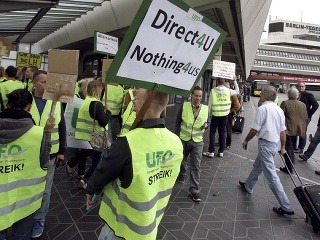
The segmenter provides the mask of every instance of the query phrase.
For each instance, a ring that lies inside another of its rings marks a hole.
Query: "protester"
[[[285,148],[286,136],[285,117],[281,108],[277,106],[274,102],[277,96],[276,89],[272,86],[268,86],[262,89],[260,99],[261,97],[263,103],[258,109],[251,129],[247,135],[242,145],[245,150],[247,150],[248,143],[256,134],[258,138],[258,155],[253,165],[254,166],[245,183],[240,181],[239,183],[243,190],[249,193],[253,193],[253,188],[258,180],[260,174],[263,172],[267,183],[280,204],[280,207],[274,207],[273,211],[279,214],[293,215],[294,213],[292,206],[285,192],[278,176],[276,172],[276,168],[274,162],[274,157],[278,150],[278,145],[279,139],[281,145],[280,154],[286,154]]]
[[[215,147],[215,133],[218,128],[219,139],[219,143],[218,156],[223,158],[223,153],[225,148],[226,138],[226,130],[228,115],[230,111],[231,105],[231,96],[237,95],[240,89],[237,89],[238,91],[231,90],[224,86],[226,80],[222,78],[217,78],[217,87],[213,88],[210,93],[208,105],[209,109],[209,114],[212,115],[211,120],[210,126],[209,145],[208,151],[203,153],[203,155],[212,158],[214,157]]]
[[[82,106],[80,107],[76,126],[75,137],[76,139],[88,141],[90,142],[92,139],[92,135],[94,128],[94,124],[96,124],[96,128],[100,131],[108,131],[108,126],[107,126],[111,116],[111,113],[109,109],[109,104],[105,108],[100,100],[102,91],[102,83],[96,80],[88,83],[87,88],[87,95]],[[81,182],[84,188],[86,188],[87,182],[91,176],[101,159],[102,152],[93,149],[92,154],[92,162],[90,168],[86,172]]]
[[[180,137],[183,145],[183,160],[181,164],[180,172],[178,177],[178,181],[184,184],[187,170],[187,163],[188,157],[190,154],[190,183],[189,192],[191,197],[194,202],[201,202],[200,189],[200,165],[202,158],[202,153],[204,144],[203,139],[203,135],[205,130],[208,126],[208,105],[201,104],[202,98],[202,89],[198,86],[193,88],[191,95],[191,102],[184,102],[182,106],[177,115],[176,122],[175,131],[176,135]]]
[[[34,223],[32,231],[32,238],[40,237],[43,233],[44,229],[45,218],[49,210],[50,199],[51,195],[51,190],[56,166],[59,166],[64,160],[64,156],[66,149],[66,127],[64,117],[64,111],[62,106],[60,102],[57,102],[54,113],[56,124],[52,131],[51,138],[51,142],[52,146],[49,159],[48,166],[48,170],[46,178],[46,184],[44,193],[41,205],[41,208],[37,211],[34,219]],[[34,89],[33,93],[34,100],[30,112],[37,126],[44,126],[48,118],[49,118],[52,104],[52,101],[43,99],[44,92],[46,87],[47,73],[46,71],[39,70],[34,73],[33,78],[33,85]]]
[[[122,137],[118,137],[112,144],[107,157],[102,160],[92,177],[88,183],[87,205],[92,206],[92,194],[99,194],[104,190],[102,201],[99,213],[105,224],[100,233],[99,239],[156,239],[158,226],[163,216],[171,194],[171,192],[178,175],[180,166],[183,156],[183,148],[180,139],[174,134],[164,127],[164,119],[160,119],[160,114],[165,108],[168,102],[169,94],[157,92],[154,97],[141,122],[137,128],[128,132]],[[140,89],[134,104],[134,109],[138,114],[149,93],[147,89]]]
[[[54,126],[54,118],[47,118],[44,128],[39,126],[35,126],[34,122],[30,113],[29,113],[33,99],[31,93],[24,89],[17,89],[7,95],[8,103],[8,108],[0,113],[0,148],[1,150],[0,155],[1,159],[0,163],[1,169],[15,169],[11,171],[1,172],[0,179],[1,184],[0,199],[0,239],[3,240],[6,229],[11,228],[11,240],[30,240],[32,226],[36,210],[40,209],[43,194],[45,187],[46,166],[49,159],[50,147],[51,149],[50,139],[51,131]],[[14,151],[14,154],[5,154],[4,149],[10,151]]]
[[[298,100],[304,103],[306,106],[308,114],[308,118],[306,121],[307,126],[308,126],[311,120],[312,116],[316,111],[318,109],[319,105],[313,94],[307,91],[306,90],[306,86],[304,82],[301,82],[297,83],[297,89],[299,90],[300,94],[299,98]],[[300,137],[299,136],[298,147],[297,146],[297,137],[293,139],[294,143],[294,152],[302,154],[306,144],[306,133],[304,136]]]
[[[306,120],[308,116],[305,104],[297,100],[299,96],[299,92],[296,87],[292,87],[287,91],[288,100],[281,102],[280,108],[284,111],[286,127],[286,144],[285,148],[293,164],[295,163],[295,159],[293,145],[293,136],[304,136],[307,128],[306,124]],[[291,174],[293,172],[292,165],[286,157],[286,167],[280,167],[280,170],[285,173],[288,173],[288,170]]]
[[[124,93],[124,98],[122,106],[122,116],[121,114],[122,121],[122,125],[120,133],[120,135],[122,135],[129,131],[136,117],[136,113],[133,108],[133,99],[134,101],[133,89],[131,88],[127,89],[126,89]]]

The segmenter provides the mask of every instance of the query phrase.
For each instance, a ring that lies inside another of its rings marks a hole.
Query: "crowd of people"
[[[212,158],[216,156],[223,158],[225,149],[231,148],[233,119],[242,109],[242,94],[248,102],[247,89],[239,88],[236,80],[230,81],[232,86],[222,78],[216,78],[216,86],[210,90],[208,105],[202,103],[203,92],[201,87],[196,86],[192,89],[189,101],[182,103],[176,117],[174,133],[167,129],[163,118],[169,99],[168,94],[135,87],[125,87],[115,83],[104,84],[100,79],[95,79],[92,73],[85,71],[76,84],[75,97],[81,101],[81,106],[73,111],[76,115],[75,122],[69,123],[75,127],[74,139],[92,144],[89,148],[68,145],[65,114],[65,104],[58,102],[52,113],[53,101],[43,99],[47,80],[47,72],[33,67],[21,69],[21,75],[16,67],[8,65],[7,69],[0,68],[0,147],[0,161],[2,169],[0,197],[0,240],[5,239],[5,233],[11,229],[11,239],[27,239],[40,237],[44,231],[46,216],[49,210],[51,191],[55,170],[60,165],[65,165],[66,175],[73,176],[77,165],[77,177],[85,190],[88,209],[100,202],[99,215],[105,223],[98,239],[156,239],[157,230],[169,200],[173,185],[186,182],[189,165],[189,199],[195,202],[201,202],[200,172],[202,156]],[[239,181],[240,188],[251,194],[259,176],[263,172],[269,185],[281,206],[272,208],[277,214],[293,215],[294,211],[276,172],[274,158],[280,142],[280,153],[289,155],[292,161],[287,161],[281,171],[290,174],[295,161],[294,151],[300,153],[299,157],[306,161],[310,158],[320,140],[319,126],[306,152],[302,153],[306,143],[306,132],[308,124],[319,105],[311,93],[306,92],[302,83],[298,83],[297,88],[291,87],[288,91],[288,100],[284,101],[278,106],[275,102],[277,98],[277,90],[269,85],[262,90],[260,99],[261,105],[258,109],[253,124],[242,145],[245,150],[250,140],[257,135],[258,141],[258,154],[251,172],[245,182]],[[93,145],[96,132],[104,135],[105,146],[100,150]],[[204,133],[209,128],[209,148],[204,151]],[[142,108],[147,100],[151,105],[146,109]],[[86,169],[86,160],[91,159],[90,167]],[[218,143],[216,143],[216,132],[218,132]],[[301,139],[297,145],[297,137]]]

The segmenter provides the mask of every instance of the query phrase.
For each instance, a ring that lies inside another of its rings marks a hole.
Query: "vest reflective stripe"
[[[48,119],[50,112],[52,104],[52,100],[46,100],[45,106],[41,115],[40,117],[40,115],[36,103],[35,99],[33,99],[32,106],[30,112],[37,126],[40,126],[45,127],[47,119]],[[52,146],[50,154],[58,153],[59,149],[59,135],[58,124],[60,123],[61,117],[61,103],[57,102],[55,110],[55,123],[56,123],[51,133],[51,144]]]
[[[7,94],[8,94],[15,90],[20,89],[24,89],[25,87],[24,83],[20,82],[22,81],[14,80],[8,80],[0,84],[0,91],[3,102],[4,108],[7,108]]]
[[[212,111],[212,116],[218,116],[216,117],[222,116],[226,116],[229,114],[231,107],[231,96],[230,89],[228,89],[226,88],[224,92],[218,92],[214,87],[211,91],[212,102],[212,106],[211,113]]]
[[[123,113],[121,117],[122,117],[122,124],[123,122],[122,128],[120,132],[120,135],[123,135],[129,131],[136,117],[136,113],[133,109],[133,100],[134,98],[132,89],[128,89],[127,91],[128,91],[131,101],[128,104],[125,111]]]
[[[166,128],[153,128],[147,129],[141,128],[137,128],[125,134],[131,151],[132,159],[133,178],[130,186],[126,189],[122,188],[119,178],[106,186],[100,209],[99,214],[115,232],[115,235],[128,240],[133,239],[145,240],[148,239],[156,239],[157,229],[169,200],[172,189],[180,170],[180,166],[183,156],[183,148],[180,139]],[[148,144],[140,144],[144,142],[148,142]]]
[[[192,138],[193,142],[199,142],[203,141],[203,134],[205,130],[205,129],[200,128],[206,123],[208,116],[208,106],[202,104],[197,117],[195,118],[193,113],[192,106],[190,102],[185,102],[183,103],[182,116],[182,121],[180,129],[180,138],[184,141],[188,141]]]
[[[1,169],[5,169],[5,171],[1,173],[0,178],[0,231],[9,227],[16,222],[33,213],[40,208],[46,180],[46,171],[42,170],[40,166],[40,149],[44,131],[43,127],[34,126],[19,138],[7,144],[0,144],[0,149],[7,149],[6,153],[1,152],[1,158],[0,165]]]
[[[112,115],[117,115],[120,113],[122,105],[124,94],[124,90],[122,86],[120,85],[115,86],[113,85],[109,85],[108,83],[107,88],[107,101],[109,105],[110,109]],[[102,102],[104,103],[104,98]]]
[[[92,139],[92,134],[94,126],[94,119],[90,117],[89,108],[92,101],[99,101],[99,100],[93,97],[87,96],[84,101],[81,107],[80,107],[76,125],[75,136],[76,139],[91,141]],[[99,131],[103,132],[105,128],[100,127],[98,121],[95,122],[97,131]],[[108,126],[106,126],[106,131],[108,128]]]

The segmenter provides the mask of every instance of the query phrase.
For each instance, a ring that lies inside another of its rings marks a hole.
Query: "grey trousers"
[[[200,192],[200,165],[202,158],[202,154],[203,150],[204,142],[195,142],[192,140],[186,142],[182,140],[184,151],[184,156],[183,160],[181,164],[179,177],[181,176],[185,177],[186,176],[187,168],[187,161],[189,155],[190,157],[190,184],[189,191],[191,194],[195,194]]]

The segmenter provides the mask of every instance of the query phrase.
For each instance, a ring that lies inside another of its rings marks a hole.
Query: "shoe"
[[[294,211],[290,212],[284,210],[280,207],[273,207],[273,211],[279,214],[283,215],[287,214],[288,215],[294,215]]]
[[[315,174],[320,175],[320,171],[315,171]]]
[[[232,146],[230,145],[228,145],[224,148],[228,149]]]
[[[246,192],[248,192],[245,187],[245,182],[243,182],[239,181],[239,184],[243,191],[244,190]]]
[[[185,176],[178,176],[177,181],[180,183],[184,184],[185,182]]]
[[[194,193],[196,194],[191,194],[192,196],[192,200],[195,202],[201,202],[201,198],[199,193]]]
[[[309,160],[308,159],[306,155],[302,154],[298,156],[305,161]]]
[[[298,149],[294,149],[294,153],[301,153],[299,154],[303,153],[303,149],[302,149],[296,148]]]
[[[44,221],[40,220],[38,220],[34,222],[34,227],[33,225],[32,231],[31,238],[36,238],[40,237],[43,233],[44,229]]]
[[[279,168],[281,172],[288,174],[289,174],[289,173],[288,169],[285,167],[281,167]],[[292,175],[292,171],[290,171],[290,172]]]
[[[66,172],[68,176],[72,176],[73,174],[73,169],[68,166],[68,164],[64,165],[66,166]]]
[[[218,155],[219,157],[223,157],[223,153],[218,153]]]
[[[312,134],[309,134],[309,140],[310,142],[314,139],[313,138]]]
[[[80,181],[81,184],[83,189],[86,190],[87,186],[87,183],[85,179],[83,177]]]
[[[214,157],[214,153],[208,152],[203,152],[203,156],[210,157],[208,158],[213,158]]]

